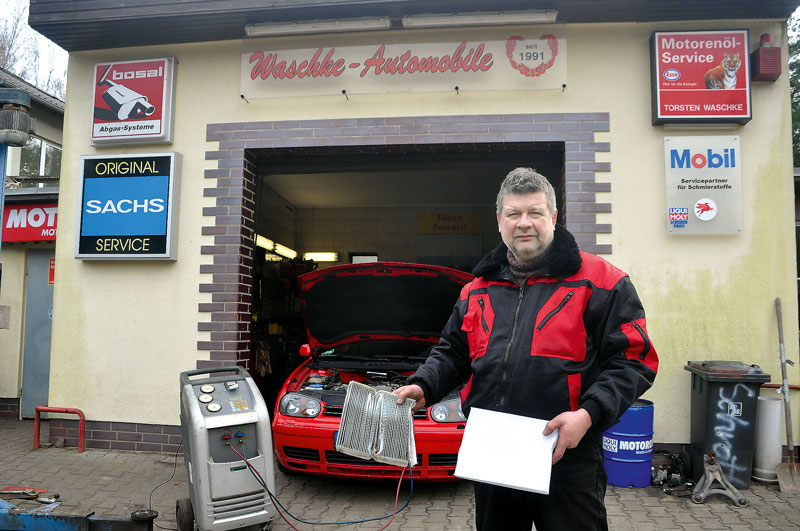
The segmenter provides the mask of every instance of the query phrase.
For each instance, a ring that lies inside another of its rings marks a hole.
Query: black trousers
[[[475,483],[476,522],[478,531],[531,531],[534,524],[536,531],[607,531],[608,527],[604,498],[606,490],[606,476],[604,468],[601,441],[594,438],[584,441],[575,449],[566,451],[565,455],[552,469],[549,496],[482,483]]]

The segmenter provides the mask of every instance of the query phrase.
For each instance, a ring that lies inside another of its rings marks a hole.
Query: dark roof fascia
[[[48,202],[53,201],[58,202],[59,191],[59,187],[54,187],[39,187],[8,189],[5,190],[5,203],[10,204],[33,203]]]
[[[0,87],[11,88],[22,90],[28,93],[35,102],[54,111],[63,117],[65,105],[63,101],[45,92],[16,75],[5,69],[0,66]]]
[[[431,13],[444,13],[538,9],[557,9],[559,23],[594,23],[711,20],[786,20],[798,5],[798,0],[496,0],[490,2],[483,0],[387,0],[31,0],[29,22],[32,27],[68,51],[73,51],[186,42],[203,42],[244,38],[244,26],[249,23],[385,16],[398,19],[404,15]]]

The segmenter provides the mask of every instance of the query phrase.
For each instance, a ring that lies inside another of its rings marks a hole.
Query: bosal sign
[[[133,142],[163,143],[171,141],[172,100],[174,79],[173,67],[174,61],[171,57],[148,60],[96,64],[94,70],[94,87],[91,144],[125,144]]]
[[[566,41],[550,34],[535,36],[510,35],[505,40],[487,41],[463,41],[447,43],[389,44],[343,47],[325,46],[316,48],[287,50],[261,49],[243,53],[241,59],[241,94],[247,98],[372,93],[495,90],[564,89],[567,80]]]
[[[2,242],[10,242],[56,241],[57,228],[57,203],[47,203],[45,204],[32,204],[6,205],[3,214],[3,221]]]
[[[654,124],[685,122],[709,123],[720,122],[745,124],[752,118],[751,107],[749,51],[749,30],[727,30],[721,31],[656,32],[651,37],[652,118]]]

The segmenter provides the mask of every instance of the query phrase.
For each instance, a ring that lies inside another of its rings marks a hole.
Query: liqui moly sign
[[[538,35],[502,35],[496,40],[463,40],[449,43],[379,44],[364,46],[323,46],[305,49],[275,49],[267,47],[246,52],[241,55],[241,94],[246,97],[281,97],[323,95],[348,96],[352,94],[369,93],[532,89],[564,89],[567,77],[566,40],[547,33]]]
[[[718,31],[657,32],[651,36],[651,54],[652,111],[654,124],[685,122],[709,123],[720,122],[745,124],[752,118],[751,107],[749,51],[749,30],[724,30]]]
[[[92,144],[125,144],[134,142],[161,143],[171,142],[172,100],[174,77],[174,61],[171,57],[151,60],[103,63],[95,65],[94,74],[94,102],[91,139]]]
[[[665,137],[666,197],[667,230],[669,234],[738,234],[742,232],[742,194],[739,140],[738,136]]]
[[[2,242],[23,242],[56,241],[58,211],[56,202],[55,203],[6,205],[3,214]]]

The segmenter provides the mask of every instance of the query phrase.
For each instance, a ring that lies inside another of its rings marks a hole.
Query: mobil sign
[[[665,138],[666,196],[667,229],[669,234],[738,234],[742,232],[742,196],[739,136],[678,136]]]
[[[687,122],[706,123],[722,122],[744,124],[752,118],[751,108],[748,30],[721,30],[715,31],[655,32],[650,39],[651,55],[652,119],[654,124]]]
[[[55,241],[57,229],[57,203],[38,203],[36,204],[17,204],[7,205],[3,211],[2,242],[24,242]]]

